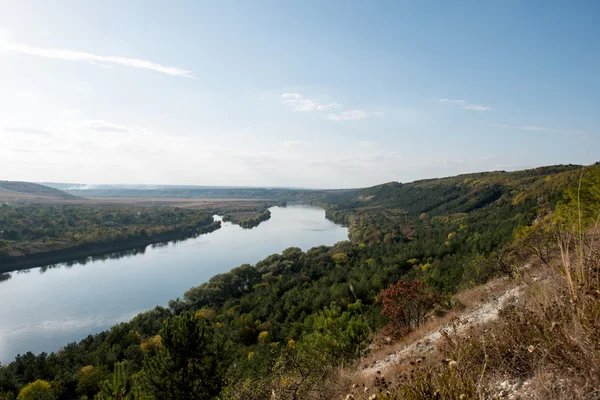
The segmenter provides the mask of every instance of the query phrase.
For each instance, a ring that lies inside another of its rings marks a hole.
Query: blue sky
[[[600,3],[593,1],[516,1],[297,1],[212,2],[190,1],[0,1],[0,179],[92,183],[131,183],[329,187],[353,187],[490,170],[511,170],[560,163],[588,164],[600,160],[600,24]]]

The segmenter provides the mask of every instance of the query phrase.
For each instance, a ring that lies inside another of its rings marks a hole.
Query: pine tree
[[[190,313],[186,312],[166,322],[160,332],[162,345],[155,354],[145,359],[142,378],[145,389],[157,398],[168,400],[198,400],[211,399],[218,395],[223,384],[221,365],[218,356],[219,352],[213,338],[213,330],[209,322],[197,318]]]
[[[124,372],[123,369],[124,363],[115,363],[114,372],[112,381],[107,380],[100,384],[101,392],[96,396],[96,400],[139,400],[140,398],[139,391],[134,388],[133,379]]]
[[[348,311],[342,312],[341,308],[332,302],[329,307],[326,307],[312,318],[312,332],[304,337],[303,345],[312,348],[312,352],[320,353],[334,363],[354,358],[362,354],[368,346],[369,327],[360,315],[354,315],[353,312],[359,310],[360,303],[355,304],[353,308],[349,307]]]

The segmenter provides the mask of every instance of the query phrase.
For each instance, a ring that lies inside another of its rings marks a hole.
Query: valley
[[[180,340],[173,329],[207,329],[206,352],[220,361],[212,366],[211,379],[225,379],[218,390],[226,399],[268,398],[273,393],[285,398],[293,393],[301,399],[352,395],[356,398],[395,399],[395,393],[420,393],[422,399],[439,390],[454,398],[467,392],[468,398],[494,391],[500,381],[496,374],[475,383],[467,368],[456,385],[444,378],[449,370],[434,366],[441,353],[484,368],[498,368],[438,346],[406,356],[397,349],[401,341],[437,336],[429,330],[460,323],[453,319],[465,305],[478,311],[475,293],[487,282],[502,281],[508,290],[519,285],[524,274],[528,285],[535,281],[522,267],[533,260],[538,272],[548,267],[565,271],[593,291],[597,266],[595,221],[598,213],[600,166],[563,165],[511,172],[480,173],[406,183],[393,182],[368,188],[343,191],[293,190],[253,199],[252,189],[243,200],[219,198],[106,197],[87,200],[111,205],[36,205],[30,202],[3,205],[4,210],[30,210],[30,218],[47,207],[71,207],[75,213],[121,212],[125,219],[150,213],[159,219],[137,219],[131,229],[150,229],[166,218],[212,217],[222,228],[199,236],[196,224],[191,238],[60,264],[18,273],[4,274],[0,286],[0,300],[9,306],[0,316],[4,366],[0,370],[0,387],[15,392],[25,380],[44,379],[61,388],[64,399],[74,397],[86,375],[79,371],[85,367],[105,378],[110,370],[126,367],[130,374],[151,373],[150,362],[165,357],[163,339]],[[583,261],[591,264],[578,272],[561,258],[572,245],[578,226],[586,226]],[[518,309],[518,320],[506,320],[502,311],[486,322],[515,330],[528,310]],[[481,335],[473,342],[456,335],[460,351],[480,351],[487,339]],[[578,296],[576,287],[557,274],[553,279],[557,292]],[[593,332],[593,301],[578,321],[583,332]],[[232,224],[259,217],[266,209],[270,217],[251,230]],[[519,343],[529,341],[551,353],[534,331],[524,331]],[[416,356],[426,369],[412,369],[418,378],[402,378]],[[151,390],[148,381],[133,379],[136,393]],[[369,389],[359,393],[347,377],[362,369],[354,379]],[[75,218],[71,229],[85,229],[87,218]],[[553,365],[566,380],[570,372],[557,361]],[[433,376],[428,387],[419,386],[425,376]],[[418,318],[406,317],[405,309],[416,310]],[[494,354],[494,362],[503,363],[502,352]],[[221,208],[191,206],[205,202]],[[421,349],[420,345],[407,342],[410,349]],[[558,332],[555,341],[568,340]],[[382,361],[376,354],[389,353]],[[3,239],[13,247],[14,239]],[[583,346],[581,352],[596,351]],[[299,205],[300,200],[314,205]]]

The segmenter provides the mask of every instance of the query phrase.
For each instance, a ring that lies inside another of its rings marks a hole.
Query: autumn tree
[[[57,397],[54,392],[50,383],[46,381],[39,379],[35,381],[24,386],[19,393],[17,400],[55,400]]]
[[[441,296],[429,292],[422,281],[399,281],[380,293],[380,297],[384,307],[381,313],[388,318],[389,322],[385,329],[389,335],[400,337],[405,335],[419,326],[427,317],[436,304],[441,300]]]

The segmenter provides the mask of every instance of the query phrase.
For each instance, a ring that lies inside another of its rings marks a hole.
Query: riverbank
[[[179,230],[168,232],[164,232],[145,237],[139,237],[111,242],[101,243],[90,243],[63,249],[43,252],[22,256],[0,256],[0,273],[5,273],[17,271],[54,264],[83,260],[88,258],[118,252],[136,249],[159,243],[177,240],[182,240],[192,238],[215,231],[221,227],[221,221],[215,221],[210,225],[199,228],[192,234],[186,234]]]

